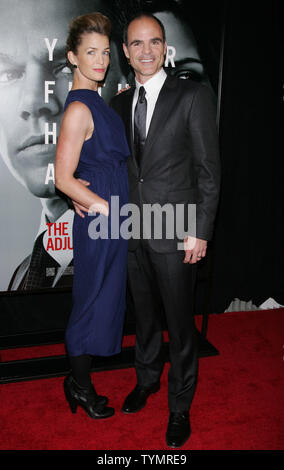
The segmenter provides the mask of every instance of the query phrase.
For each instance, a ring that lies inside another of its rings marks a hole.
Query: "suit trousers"
[[[194,317],[193,312],[193,298],[196,275],[196,265],[182,263],[185,255],[184,250],[173,253],[159,253],[151,249],[146,240],[142,240],[135,251],[128,251],[128,282],[134,305],[136,322],[136,349],[135,365],[138,385],[148,388],[159,382],[165,360],[163,352],[163,342],[164,312],[168,330],[169,343],[170,366],[168,376],[168,395],[169,411],[174,412],[181,412],[189,410],[197,383],[198,363],[198,350]]]

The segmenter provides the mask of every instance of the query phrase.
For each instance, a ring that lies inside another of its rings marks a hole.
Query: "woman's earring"
[[[77,68],[77,65],[75,64],[72,65],[74,66],[72,67]]]

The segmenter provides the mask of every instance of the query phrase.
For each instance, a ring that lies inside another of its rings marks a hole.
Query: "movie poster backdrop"
[[[66,65],[65,44],[70,20],[87,12],[99,11],[110,17],[113,25],[113,35],[111,45],[111,63],[105,82],[99,91],[107,103],[118,90],[128,84],[133,85],[133,75],[122,52],[122,30],[124,22],[134,13],[142,9],[153,12],[165,25],[168,46],[165,67],[167,72],[180,78],[202,81],[212,87],[218,99],[218,74],[220,63],[221,30],[217,31],[212,45],[213,55],[206,59],[211,68],[207,69],[194,34],[194,21],[199,38],[208,35],[207,23],[202,27],[198,11],[191,15],[191,2],[165,1],[149,1],[53,0],[0,0],[0,7],[0,213],[1,225],[0,250],[0,291],[34,291],[38,289],[56,289],[72,287],[73,273],[72,221],[74,213],[67,200],[54,187],[54,163],[57,139],[59,133],[65,99],[72,84],[72,74]]]

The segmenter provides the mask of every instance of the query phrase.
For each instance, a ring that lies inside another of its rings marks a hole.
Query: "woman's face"
[[[74,71],[74,78],[78,80],[81,88],[93,88],[97,89],[97,83],[103,81],[110,62],[110,46],[108,37],[104,35],[93,32],[83,34],[79,45],[78,45],[76,53],[69,51],[68,58],[72,64],[77,66]]]

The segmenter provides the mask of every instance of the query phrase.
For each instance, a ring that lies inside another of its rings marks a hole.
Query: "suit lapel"
[[[132,117],[132,106],[133,96],[135,91],[135,87],[134,87],[129,90],[129,92],[125,92],[124,99],[124,120],[126,131],[127,141],[128,141],[131,154],[130,161],[131,166],[133,170],[136,174],[139,171],[135,157],[134,144],[133,140]]]
[[[124,119],[126,130],[127,139],[130,147],[131,152],[133,155],[133,147],[132,126],[132,102],[135,89],[131,88],[128,93],[125,93],[124,100],[125,100],[124,105]]]
[[[149,155],[150,149],[164,127],[168,117],[175,103],[176,98],[175,93],[171,93],[174,89],[174,82],[172,81],[170,76],[168,76],[159,94],[155,107],[151,121],[146,140],[141,165],[141,170],[144,169],[147,164],[147,155]]]

